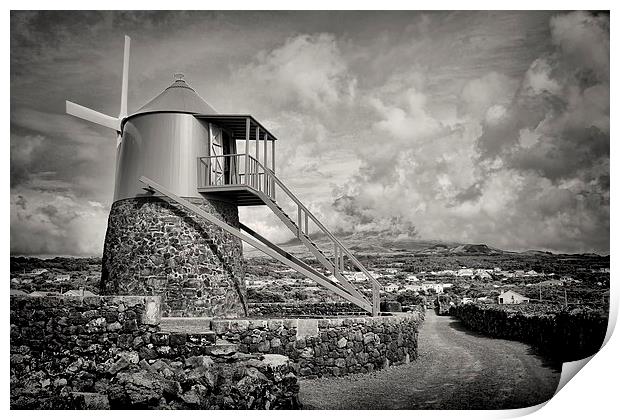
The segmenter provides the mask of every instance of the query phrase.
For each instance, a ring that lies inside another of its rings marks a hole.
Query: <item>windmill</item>
[[[161,295],[163,316],[184,316],[233,317],[247,315],[242,241],[250,245],[309,278],[338,296],[376,315],[379,307],[379,284],[371,274],[291,191],[276,175],[276,137],[250,114],[220,114],[188,84],[181,73],[175,73],[173,83],[143,106],[130,113],[127,104],[130,38],[125,36],[120,113],[118,117],[112,117],[69,101],[66,102],[66,113],[113,130],[117,132],[117,152],[114,196],[109,217],[102,261],[101,293],[123,295]],[[267,206],[311,253],[323,268],[318,269],[291,255],[239,220],[239,206]],[[373,287],[371,299],[355,287],[344,273],[349,269],[361,271]],[[328,239],[328,246],[316,244],[309,235],[315,231]],[[291,216],[284,208],[294,209]]]

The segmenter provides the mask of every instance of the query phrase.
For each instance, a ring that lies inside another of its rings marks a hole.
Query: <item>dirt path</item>
[[[526,407],[538,404],[551,398],[561,377],[559,367],[553,368],[532,352],[529,346],[520,342],[490,338],[467,331],[456,318],[436,316],[433,311],[428,311],[419,338],[419,358],[411,363],[368,374],[355,375],[344,378],[325,378],[301,381],[300,399],[306,409],[493,409]]]

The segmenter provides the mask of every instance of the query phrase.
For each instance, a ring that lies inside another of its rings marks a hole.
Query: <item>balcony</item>
[[[207,198],[220,199],[234,203],[240,206],[248,206],[265,205],[265,197],[275,202],[275,182],[273,172],[253,157],[245,154],[229,154],[225,155],[216,155],[198,158],[198,191]]]

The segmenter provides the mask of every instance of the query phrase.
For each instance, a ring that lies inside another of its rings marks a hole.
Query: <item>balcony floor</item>
[[[252,206],[265,205],[264,201],[256,194],[256,190],[246,185],[226,185],[222,186],[217,186],[199,187],[198,192],[206,198],[209,199],[209,198],[223,200],[233,203],[239,206]]]

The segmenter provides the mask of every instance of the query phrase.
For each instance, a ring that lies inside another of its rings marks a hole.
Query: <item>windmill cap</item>
[[[217,111],[198,94],[185,80],[185,74],[176,71],[173,76],[174,80],[172,84],[165,89],[158,95],[131,115],[132,116],[139,114],[154,112],[175,112],[205,114],[217,114]]]

